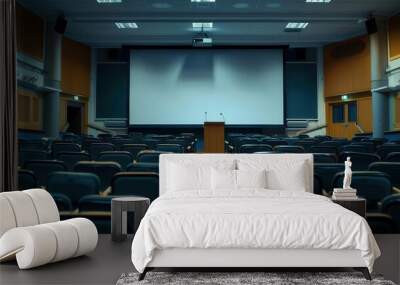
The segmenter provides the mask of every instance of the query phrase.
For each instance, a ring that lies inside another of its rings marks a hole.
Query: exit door
[[[355,100],[350,102],[346,102],[334,103],[329,104],[328,115],[328,134],[333,137],[341,137],[351,139],[355,134],[359,132],[357,126],[357,120],[358,116],[357,103]]]

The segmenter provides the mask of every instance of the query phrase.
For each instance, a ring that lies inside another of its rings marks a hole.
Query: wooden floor
[[[130,256],[131,250],[132,237],[121,243],[112,242],[110,235],[100,235],[98,245],[95,251],[88,255],[52,264],[47,265],[33,269],[25,270],[19,270],[17,266],[16,262],[11,262],[0,264],[0,285],[19,284],[98,284],[115,284],[122,273],[130,272],[134,271]]]
[[[98,245],[95,251],[87,256],[80,257],[28,270],[19,270],[15,262],[0,264],[0,285],[29,284],[37,285],[41,284],[115,284],[122,273],[131,272],[135,271],[130,258],[131,250],[132,237],[121,243],[112,242],[109,235],[100,235]],[[400,235],[377,235],[375,236],[383,255],[376,261],[375,268],[375,273],[383,274],[385,278],[400,284]]]

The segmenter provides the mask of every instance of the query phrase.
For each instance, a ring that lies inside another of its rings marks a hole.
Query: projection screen
[[[130,83],[129,118],[130,125],[191,125],[202,124],[206,121],[224,121],[229,125],[284,125],[283,51],[278,49],[187,49],[135,49],[131,51],[130,60]]]

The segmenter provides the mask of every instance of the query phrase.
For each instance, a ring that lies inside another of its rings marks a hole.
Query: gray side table
[[[366,199],[358,197],[357,197],[353,199],[332,199],[333,202],[340,205],[345,208],[354,212],[358,214],[364,218],[366,217]]]
[[[141,220],[144,216],[150,204],[150,199],[145,197],[133,196],[127,196],[123,197],[113,198],[111,202],[111,235],[113,241],[124,241],[127,237],[127,212],[134,212],[134,233],[139,226]]]

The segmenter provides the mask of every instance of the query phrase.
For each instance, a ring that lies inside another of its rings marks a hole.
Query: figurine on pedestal
[[[352,168],[351,170],[352,163],[350,159],[350,157],[347,157],[346,161],[344,162],[345,166],[344,176],[343,183],[343,188],[344,190],[353,189],[351,188],[352,172]]]

